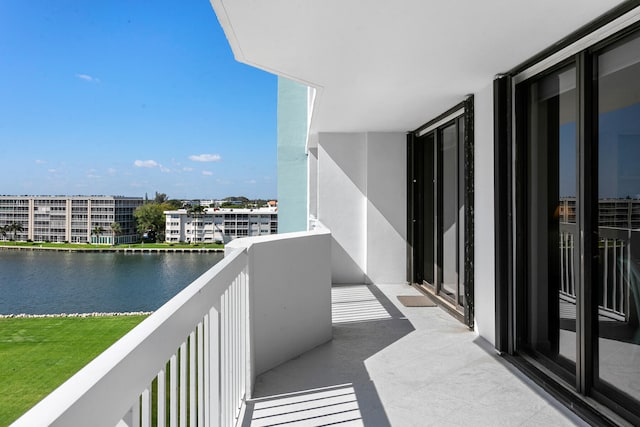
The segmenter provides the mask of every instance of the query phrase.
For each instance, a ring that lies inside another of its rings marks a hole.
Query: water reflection
[[[32,252],[0,251],[0,314],[21,313],[37,314],[87,312],[154,311],[194,280],[222,259],[223,255],[218,253],[196,253],[176,254],[172,253],[152,254]]]

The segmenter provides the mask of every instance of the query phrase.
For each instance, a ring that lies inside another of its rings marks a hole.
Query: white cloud
[[[246,183],[249,184],[255,184],[258,182],[254,179],[250,179],[252,180],[247,180]]]
[[[37,159],[35,161],[36,164],[45,164],[46,162],[45,160]]]
[[[166,173],[171,173],[171,169],[168,168],[163,166],[160,166],[160,168],[161,172]]]
[[[117,171],[115,168],[108,168],[107,171],[108,174],[110,175],[114,175],[118,172]]]
[[[100,176],[92,173],[88,173],[90,174],[87,174],[87,178],[90,179],[96,179],[100,178]]]
[[[154,160],[135,160],[133,164],[137,167],[146,168],[153,168],[161,166]]]
[[[193,161],[200,162],[217,162],[221,160],[221,156],[217,154],[202,154],[198,155],[193,155],[189,156],[189,159]]]
[[[99,79],[89,75],[85,74],[76,74],[76,77],[82,80],[92,83],[99,83],[100,81]]]
[[[188,167],[183,167],[182,170],[186,172],[191,172],[195,169]]]
[[[207,170],[203,171],[202,170],[202,175],[208,176],[212,176],[213,174],[213,172],[209,171],[205,171]]]
[[[47,170],[49,171],[47,172],[52,173],[56,173],[57,171],[57,170],[52,168]]]

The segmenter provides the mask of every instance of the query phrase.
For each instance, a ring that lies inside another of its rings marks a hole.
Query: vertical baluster
[[[170,427],[177,427],[178,406],[177,403],[177,358],[175,354],[170,357],[170,377],[169,404],[169,415]]]
[[[602,306],[606,308],[608,304],[608,294],[607,290],[608,286],[607,287],[608,277],[608,239],[606,238],[602,240],[604,240],[604,260],[603,283],[603,299]]]
[[[576,277],[576,272],[575,270],[576,266],[574,261],[575,245],[575,235],[571,234],[569,238],[570,238],[570,259],[571,277],[570,281],[571,287],[571,295],[575,297],[577,296],[576,291],[576,287],[575,283]]]
[[[618,284],[617,283],[617,240],[613,238],[613,257],[612,261],[613,279],[613,283],[611,301],[611,309],[616,310],[616,296],[617,298],[616,292]]]
[[[209,372],[207,380],[209,383],[209,398],[210,420],[206,425],[212,426],[223,425],[221,417],[221,390],[220,388],[222,375],[221,370],[221,328],[220,313],[212,307],[209,316]]]
[[[197,404],[198,412],[198,427],[204,427],[204,407],[205,409],[204,400],[204,359],[203,355],[204,347],[204,333],[203,322],[200,322],[197,327],[197,367],[198,365],[197,374],[197,394],[198,406]]]
[[[240,274],[240,287],[241,291],[240,300],[240,318],[241,322],[240,329],[240,342],[242,346],[240,349],[240,360],[242,360],[240,367],[242,371],[242,395],[243,399],[247,398],[247,364],[248,360],[247,355],[247,341],[249,334],[247,326],[248,322],[247,311],[247,283],[243,270]]]
[[[236,368],[233,381],[236,387],[236,399],[234,407],[235,408],[234,415],[234,420],[238,414],[241,391],[240,380],[241,359],[240,342],[242,337],[240,327],[240,275],[237,276],[235,287],[235,302],[233,310],[233,318],[235,322],[235,338],[236,342],[235,344],[236,350],[234,355],[236,362]]]
[[[203,383],[204,407],[204,426],[212,426],[213,424],[211,420],[211,345],[211,332],[210,315],[208,314],[204,316],[203,329],[203,341],[204,379]]]
[[[625,296],[626,294],[625,309],[625,317],[630,313],[630,301],[631,293],[630,295],[631,283],[631,239],[630,235],[627,246],[627,258],[626,265],[627,271],[626,280],[625,285],[626,283]]]
[[[573,295],[571,291],[571,271],[568,269],[571,265],[571,233],[562,233],[562,244],[564,248],[562,252],[562,277],[564,289],[564,292],[569,295]]]
[[[231,309],[230,311],[232,326],[231,330],[232,346],[233,351],[232,356],[232,399],[230,402],[230,406],[233,410],[230,415],[232,420],[234,420],[236,416],[236,412],[238,396],[238,385],[237,381],[238,361],[239,354],[237,348],[239,332],[237,322],[238,317],[237,306],[238,278],[237,276],[233,281],[232,296]]]
[[[229,341],[228,318],[228,308],[229,290],[228,286],[222,296],[220,315],[221,319],[221,346],[220,350],[221,360],[221,370],[220,374],[221,382],[220,408],[221,418],[221,424],[227,425],[227,402],[229,394]]]
[[[240,400],[238,409],[240,409],[242,404],[241,402],[244,397],[244,347],[243,342],[245,335],[243,328],[244,323],[243,318],[243,282],[242,273],[239,274],[238,281],[238,306],[237,310],[238,328],[238,377],[237,379],[239,396]]]
[[[624,256],[625,248],[625,242],[621,240],[620,255],[620,264],[621,266],[620,271],[619,290],[618,312],[624,314],[625,279],[624,274],[624,266],[625,254]]]
[[[226,400],[224,409],[225,421],[228,425],[231,425],[231,417],[230,410],[232,406],[233,398],[233,383],[232,379],[233,373],[233,321],[233,309],[232,305],[233,287],[233,280],[228,288],[226,299],[226,308],[225,312],[226,328],[226,345],[225,349],[226,359],[227,362],[225,371],[227,382],[225,396]]]
[[[567,283],[565,277],[567,273],[565,265],[566,250],[565,243],[565,233],[561,231],[560,236],[560,250],[561,258],[560,256],[561,270],[561,283],[560,288],[562,292],[567,293]]]
[[[142,392],[141,399],[141,427],[151,427],[151,400],[149,387]]]
[[[244,387],[246,399],[251,398],[253,379],[253,357],[252,353],[253,349],[251,339],[252,335],[251,321],[252,323],[251,302],[251,283],[248,274],[248,268],[246,265],[241,274],[244,286],[245,293],[245,297],[244,301],[245,307],[243,318],[245,321],[245,327],[243,337],[245,348],[244,356],[245,355],[244,369],[245,379]]]
[[[180,427],[186,427],[187,419],[187,392],[188,388],[187,383],[187,363],[188,359],[187,352],[187,347],[186,342],[183,342],[180,347],[180,360],[179,383],[179,423]]]
[[[196,373],[197,369],[196,360],[196,342],[195,331],[190,333],[189,338],[189,410],[190,426],[195,427],[197,423],[196,408]]]
[[[157,376],[157,427],[165,427],[166,423],[166,372],[164,368],[160,370]]]

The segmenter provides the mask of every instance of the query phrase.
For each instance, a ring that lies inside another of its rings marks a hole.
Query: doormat
[[[435,307],[438,305],[432,301],[429,297],[425,296],[397,296],[398,300],[406,307]]]

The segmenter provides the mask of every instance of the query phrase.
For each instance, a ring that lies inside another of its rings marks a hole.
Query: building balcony
[[[101,425],[109,426],[192,425],[202,426],[329,425],[401,426],[452,425],[573,425],[581,422],[495,354],[494,347],[436,306],[406,307],[399,303],[397,295],[422,295],[407,284],[331,285],[331,234],[324,228],[309,232],[240,239],[228,244],[225,258],[16,421],[14,426],[58,425],[62,426]]]

